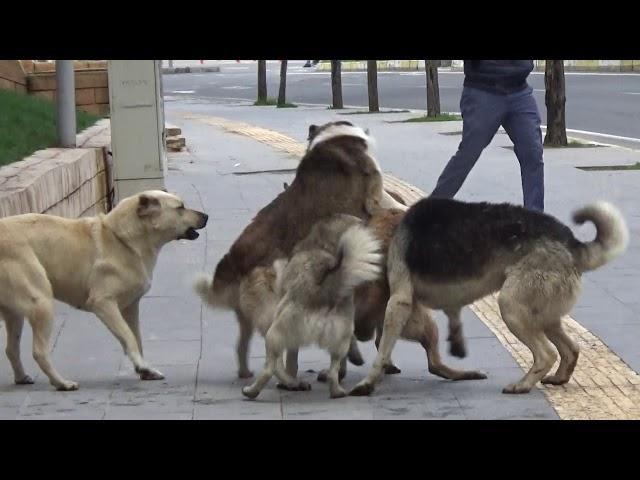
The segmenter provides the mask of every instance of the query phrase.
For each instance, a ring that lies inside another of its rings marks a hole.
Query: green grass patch
[[[297,108],[297,105],[290,103],[286,102],[283,106],[278,106],[278,103],[276,98],[275,98],[270,97],[265,100],[259,100],[255,101],[253,105],[256,106],[276,106],[279,108]]]
[[[568,145],[564,146],[560,146],[544,145],[543,144],[544,148],[589,148],[604,147],[604,145],[600,145],[582,141],[572,139],[568,139]]]
[[[462,117],[459,115],[448,114],[444,113],[446,114],[441,114],[433,117],[429,116],[424,116],[416,117],[408,119],[401,121],[404,123],[433,122],[456,121],[462,121]]]
[[[636,162],[635,164],[631,165],[623,165],[601,166],[597,166],[575,167],[581,170],[588,171],[609,171],[632,170],[640,170],[640,162]]]
[[[260,99],[254,102],[255,107],[256,106],[273,106],[277,105],[277,99],[269,97],[270,98],[264,99]]]
[[[570,139],[567,146],[561,146],[543,145],[543,149],[554,149],[575,148],[607,148],[607,145],[602,145],[581,141]],[[512,145],[508,146],[502,147],[510,150],[514,150],[514,148]]]
[[[366,111],[358,111],[341,113],[340,115],[351,115],[372,114],[382,114],[403,113],[409,113],[409,110],[384,110],[376,112]]]
[[[42,98],[4,90],[0,90],[0,166],[21,160],[36,151],[55,146],[57,142],[56,113],[56,105],[52,102]],[[76,114],[77,132],[83,131],[101,118],[78,110]]]

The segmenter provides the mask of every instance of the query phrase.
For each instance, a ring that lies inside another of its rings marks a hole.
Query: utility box
[[[124,198],[148,189],[164,189],[167,166],[164,127],[164,111],[160,60],[108,60],[108,68],[111,122],[111,144],[114,164],[115,204]]]

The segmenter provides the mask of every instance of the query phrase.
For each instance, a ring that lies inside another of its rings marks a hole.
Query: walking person
[[[441,174],[431,196],[438,198],[453,198],[459,190],[484,149],[491,141],[501,125],[513,142],[515,153],[520,165],[524,204],[525,208],[544,212],[544,173],[543,152],[540,115],[535,100],[532,87],[528,85],[527,79],[534,66],[532,60],[464,60],[464,72],[465,76],[460,104],[463,121],[463,135],[457,151],[452,157]]]

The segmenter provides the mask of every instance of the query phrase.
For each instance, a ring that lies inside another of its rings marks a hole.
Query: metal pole
[[[76,148],[76,120],[75,97],[75,84],[73,60],[56,60],[57,101],[57,123],[58,143],[60,147],[67,148]]]

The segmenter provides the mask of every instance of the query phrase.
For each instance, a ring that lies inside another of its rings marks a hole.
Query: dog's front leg
[[[143,350],[139,320],[139,298],[129,306],[122,310],[122,314],[126,322],[130,328],[134,335],[137,343],[140,354],[143,356]]]
[[[286,373],[294,379],[297,377],[298,367],[298,355],[299,351],[296,347],[296,349],[288,349],[286,352]],[[277,385],[278,388],[287,390],[288,388],[285,383],[280,382]]]
[[[237,317],[239,324],[239,336],[236,348],[238,363],[238,378],[249,378],[253,376],[253,372],[249,368],[249,362],[248,362],[250,342],[254,331],[254,328],[250,318],[248,318],[238,311],[236,311]]]
[[[444,311],[448,318],[448,322],[449,334],[447,339],[449,342],[449,350],[451,355],[460,358],[466,357],[466,347],[461,320],[461,311],[458,307],[457,309],[448,309]]]
[[[134,365],[135,370],[143,380],[156,380],[163,379],[164,375],[159,371],[154,369],[143,359],[137,343],[136,337],[122,315],[115,301],[107,299],[101,299],[99,300],[91,300],[88,305],[92,312],[96,314],[118,340],[121,344],[125,353],[130,359]]]

